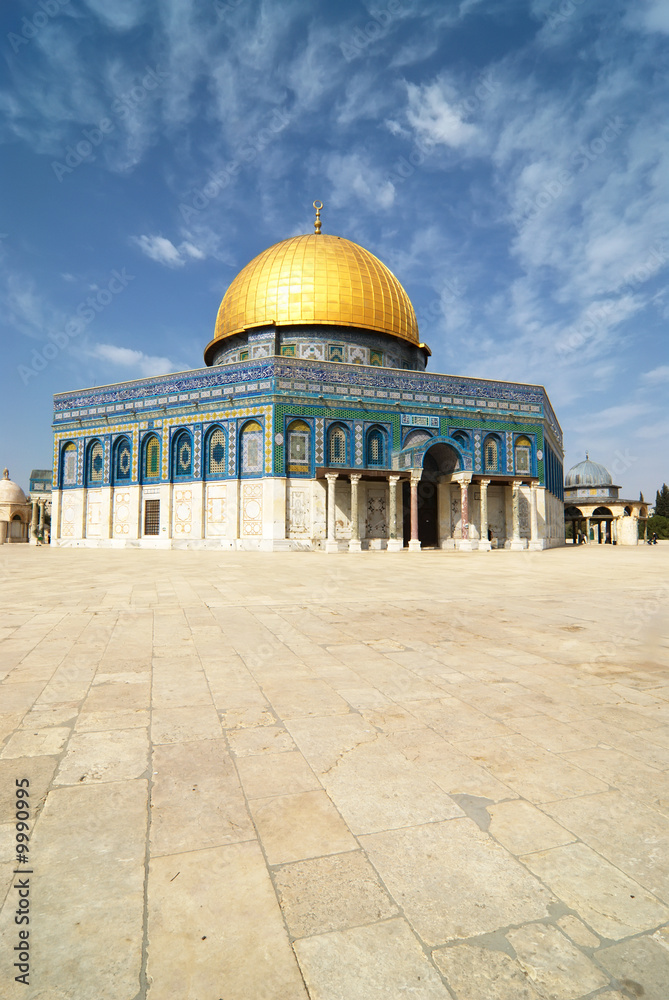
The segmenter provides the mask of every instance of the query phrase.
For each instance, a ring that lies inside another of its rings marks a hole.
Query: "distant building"
[[[583,541],[605,544],[636,545],[639,540],[639,521],[646,521],[648,514],[648,506],[644,501],[620,499],[618,495],[620,487],[613,484],[611,474],[603,465],[591,461],[586,453],[586,459],[570,469],[566,476],[564,493],[566,538],[576,544]]]
[[[10,479],[8,470],[6,467],[3,471],[3,477],[0,481],[0,544],[11,543],[28,542],[31,513],[31,506],[22,488]]]
[[[33,469],[30,475],[29,488],[31,499],[36,500],[42,499],[51,501],[52,486],[53,470]]]

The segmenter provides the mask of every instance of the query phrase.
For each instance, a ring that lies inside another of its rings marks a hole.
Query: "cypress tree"
[[[665,483],[656,493],[655,513],[660,516],[669,517],[669,486]]]

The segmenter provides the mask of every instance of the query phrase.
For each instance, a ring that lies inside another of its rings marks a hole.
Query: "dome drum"
[[[221,341],[213,341],[209,358],[212,366],[229,364],[262,358],[272,355],[349,364],[361,364],[380,367],[418,371],[425,371],[429,349],[424,345],[415,346],[401,339],[354,327],[307,324],[279,327],[266,325],[229,336]]]

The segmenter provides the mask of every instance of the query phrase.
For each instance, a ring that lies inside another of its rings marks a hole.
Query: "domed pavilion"
[[[29,528],[31,516],[31,506],[24,492],[20,486],[9,478],[9,471],[5,467],[0,484],[0,544],[22,542],[29,542]]]
[[[473,550],[541,548],[564,544],[562,432],[543,386],[427,373],[430,348],[422,341],[411,300],[397,277],[374,254],[346,238],[322,232],[319,201],[313,232],[285,239],[262,251],[232,279],[218,310],[213,336],[205,346],[203,369],[56,394],[54,401],[54,474],[52,498],[52,543],[60,545],[342,550],[447,548]]]
[[[647,505],[642,501],[623,500],[619,498],[620,487],[615,485],[609,471],[603,465],[591,461],[586,452],[586,459],[572,467],[566,475],[564,493],[566,538],[574,544],[585,542],[605,544],[637,545],[639,538],[638,522],[647,520],[648,514]]]

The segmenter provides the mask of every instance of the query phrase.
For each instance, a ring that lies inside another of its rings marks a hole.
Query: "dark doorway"
[[[435,547],[439,546],[438,501],[438,486],[439,478],[456,470],[460,467],[459,457],[453,448],[441,442],[428,449],[424,457],[422,477],[418,485],[418,536],[423,548]],[[411,513],[410,509],[411,497],[409,481],[403,481],[403,530],[404,546],[408,545],[411,535]]]
[[[423,476],[418,485],[418,534],[422,547],[436,547],[438,543],[438,518],[437,483]],[[411,521],[410,510],[411,498],[410,485],[409,481],[403,481],[403,524],[404,546],[408,545],[411,535]]]

